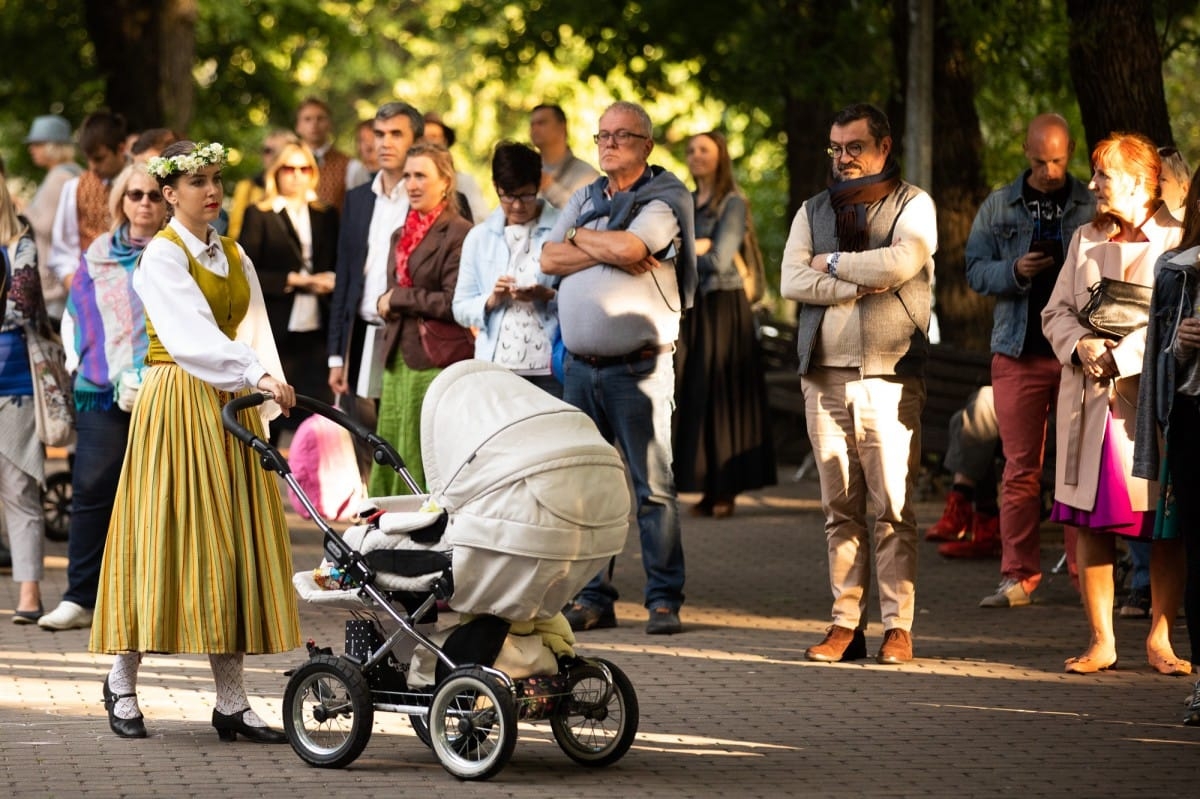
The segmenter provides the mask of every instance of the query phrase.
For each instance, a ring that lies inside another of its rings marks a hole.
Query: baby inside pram
[[[284,726],[294,750],[313,766],[342,767],[354,761],[369,740],[374,710],[408,713],[415,730],[447,770],[463,779],[486,779],[503,769],[516,743],[516,720],[549,720],[557,742],[573,760],[596,767],[617,761],[629,749],[637,728],[637,698],[626,676],[612,663],[576,656],[573,636],[559,609],[623,546],[628,526],[629,501],[624,470],[617,452],[603,440],[588,417],[500,367],[476,360],[449,366],[429,387],[422,409],[422,448],[429,493],[368,499],[360,509],[361,521],[339,536],[309,504],[279,452],[237,424],[236,413],[262,401],[258,394],[231,402],[224,415],[227,428],[261,454],[264,466],[280,472],[323,530],[326,560],[316,569],[299,572],[293,581],[304,600],[350,610],[344,656],[310,643],[310,659],[291,674],[284,700]],[[299,405],[338,422],[373,446],[376,461],[396,468],[410,485],[411,478],[391,446],[328,405],[300,397]]]

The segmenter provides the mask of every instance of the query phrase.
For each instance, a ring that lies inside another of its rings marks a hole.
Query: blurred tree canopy
[[[794,208],[824,185],[828,165],[823,153],[830,117],[847,102],[866,100],[886,108],[902,138],[908,3],[904,0],[656,0],[611,4],[556,0],[161,0],[0,0],[0,149],[16,177],[41,179],[20,143],[34,115],[60,112],[76,127],[88,111],[107,105],[126,114],[135,128],[169,125],[196,139],[219,139],[235,148],[229,179],[256,172],[259,143],[271,127],[291,127],[298,101],[315,94],[330,103],[341,148],[353,151],[352,127],[387,99],[402,98],[425,110],[437,110],[457,132],[456,158],[487,187],[491,146],[501,138],[527,140],[527,111],[539,102],[557,102],[568,111],[572,146],[582,157],[595,161],[589,137],[604,106],[616,98],[642,101],[660,128],[654,159],[684,176],[682,146],[690,134],[717,127],[728,133],[740,180],[750,196],[770,267],[775,272]],[[938,270],[942,309],[962,305],[963,325],[952,324],[951,337],[971,342],[981,335],[965,319],[986,315],[961,288],[961,229],[985,191],[1010,180],[1024,167],[1021,145],[1026,121],[1037,112],[1056,109],[1068,118],[1080,141],[1072,171],[1086,177],[1088,148],[1111,118],[1091,115],[1112,96],[1094,91],[1116,74],[1137,74],[1131,85],[1155,102],[1153,73],[1162,75],[1166,130],[1186,155],[1196,154],[1200,122],[1189,93],[1198,58],[1195,0],[937,0],[933,194],[947,215]],[[1149,35],[1161,59],[1124,68]],[[1154,125],[1151,134],[1164,139],[1163,118],[1145,114],[1132,120]]]

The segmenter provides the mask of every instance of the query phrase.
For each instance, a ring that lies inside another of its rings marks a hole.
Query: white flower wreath
[[[227,161],[227,152],[222,144],[214,142],[204,145],[199,145],[192,153],[177,155],[168,158],[159,156],[151,158],[147,163],[147,173],[162,179],[176,173],[192,174],[207,166],[214,165],[223,166]]]

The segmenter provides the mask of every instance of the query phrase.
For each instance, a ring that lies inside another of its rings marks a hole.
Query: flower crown
[[[214,165],[223,166],[227,160],[227,152],[222,144],[214,142],[204,145],[198,145],[194,151],[188,154],[182,154],[169,157],[154,156],[147,163],[147,172],[151,175],[161,178],[166,178],[173,174],[192,174],[207,166]]]

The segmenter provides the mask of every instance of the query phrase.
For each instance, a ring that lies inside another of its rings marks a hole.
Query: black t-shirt
[[[1040,314],[1047,304],[1064,261],[1066,247],[1070,243],[1063,240],[1061,221],[1064,208],[1070,196],[1069,183],[1052,193],[1045,193],[1031,187],[1028,182],[1029,172],[1026,172],[1022,190],[1022,200],[1033,221],[1034,231],[1031,245],[1051,253],[1055,259],[1054,266],[1035,275],[1032,280],[1028,295],[1028,318],[1022,354],[1053,356],[1053,351],[1042,331]]]

